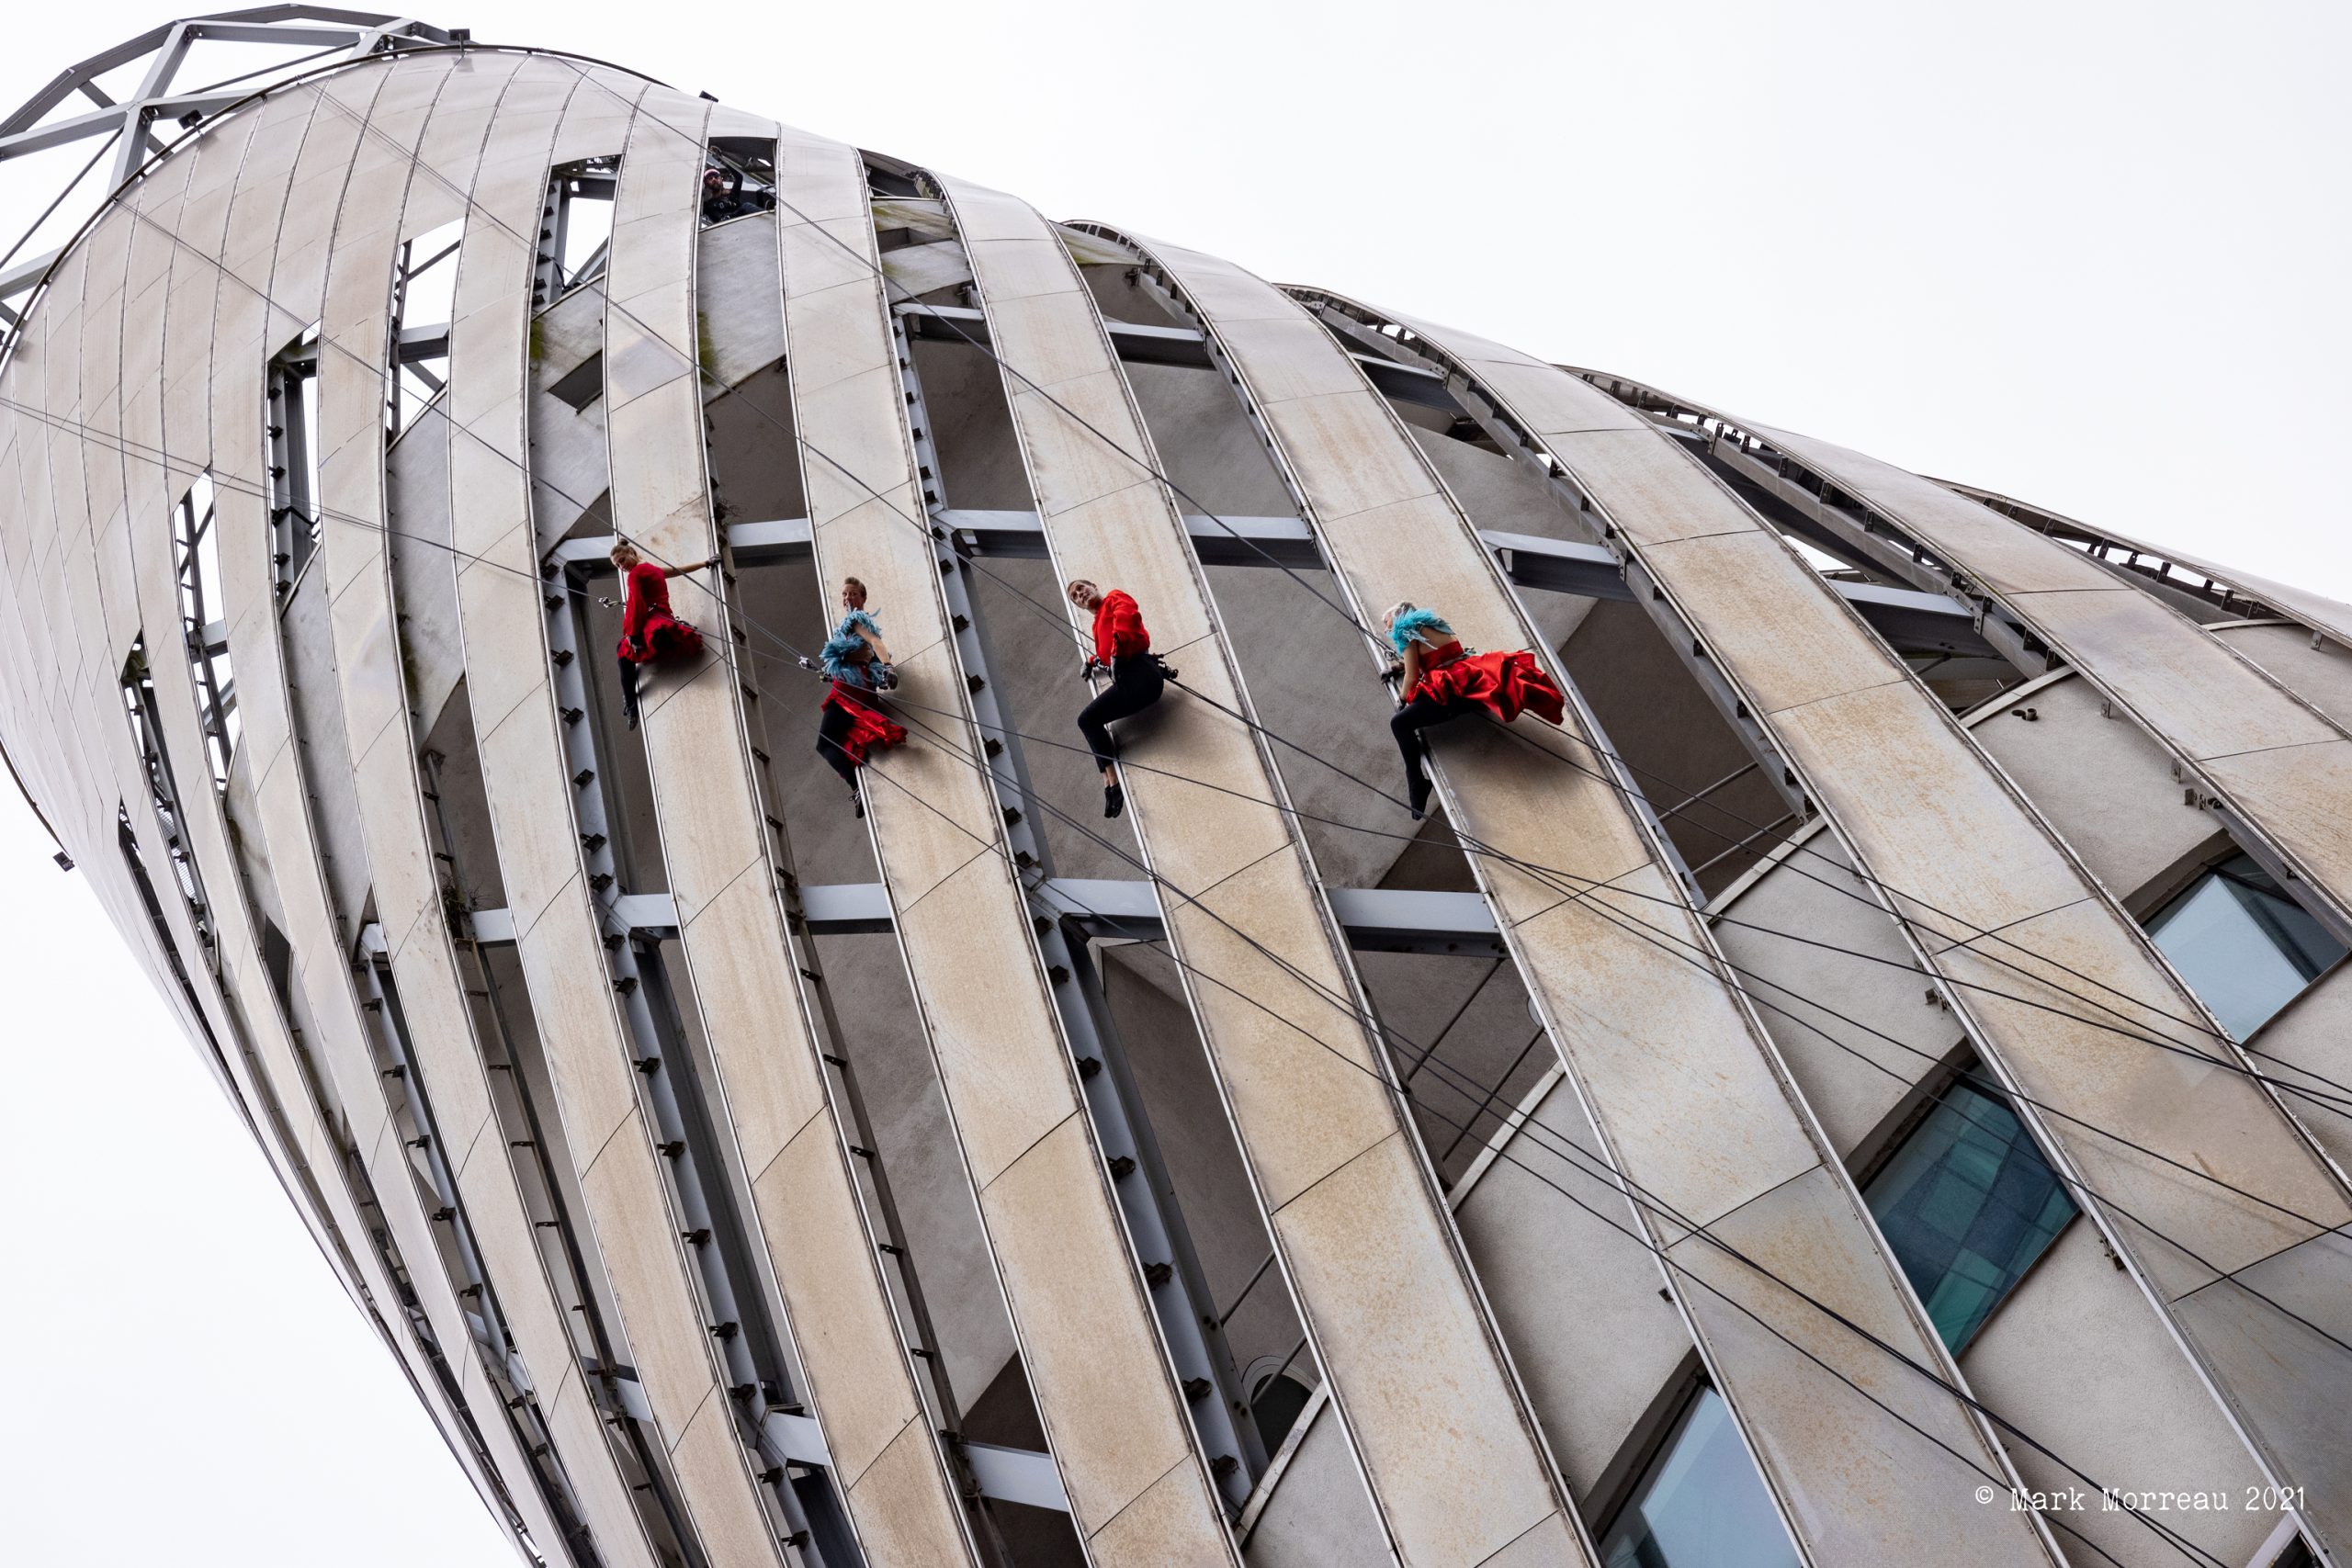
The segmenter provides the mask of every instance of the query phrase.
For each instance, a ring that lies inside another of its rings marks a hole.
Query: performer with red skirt
[[[859,818],[865,816],[859,773],[873,749],[894,747],[906,739],[907,730],[882,714],[872,701],[875,694],[894,688],[898,677],[876,618],[865,609],[868,592],[860,579],[844,578],[840,601],[845,613],[815,660],[801,659],[802,667],[819,670],[832,682],[821,705],[817,750],[850,788],[853,809]]]
[[[1422,730],[1479,710],[1506,725],[1525,710],[1555,726],[1564,720],[1564,696],[1532,652],[1473,653],[1466,651],[1450,626],[1434,613],[1402,601],[1386,613],[1389,639],[1400,661],[1389,673],[1396,677],[1403,703],[1390,722],[1404,759],[1408,789],[1408,807],[1414,820],[1423,819],[1432,786],[1421,761],[1426,747]]]
[[[614,546],[609,557],[624,578],[626,595],[618,659],[624,714],[629,729],[637,729],[639,716],[638,692],[639,666],[693,660],[703,651],[703,638],[695,627],[673,615],[666,585],[667,579],[718,565],[717,557],[688,566],[666,568],[646,561],[633,544],[624,538]]]

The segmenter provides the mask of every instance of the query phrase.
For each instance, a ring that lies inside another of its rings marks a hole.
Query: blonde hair
[[[642,557],[641,553],[631,540],[624,537],[618,539],[608,553],[608,558],[617,566],[624,554]]]

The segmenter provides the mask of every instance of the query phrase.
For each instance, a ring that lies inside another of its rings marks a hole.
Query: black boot
[[[1123,814],[1125,803],[1124,790],[1120,784],[1114,783],[1105,787],[1104,795],[1104,818],[1117,818]]]
[[[1422,821],[1425,818],[1426,810],[1432,790],[1432,783],[1426,774],[1418,772],[1408,779],[1408,809],[1412,821]]]

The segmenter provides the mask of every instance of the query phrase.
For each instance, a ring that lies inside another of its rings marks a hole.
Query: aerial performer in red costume
[[[639,725],[638,683],[640,665],[691,660],[703,651],[703,638],[696,628],[673,615],[666,583],[668,579],[718,565],[716,557],[692,565],[665,568],[644,560],[637,547],[625,538],[615,545],[609,557],[625,580],[626,597],[618,657],[624,714],[630,730]]]
[[[802,667],[821,671],[832,682],[821,706],[817,751],[849,786],[853,808],[859,818],[865,815],[859,775],[871,750],[896,746],[905,740],[907,730],[880,713],[873,696],[896,687],[898,677],[876,620],[865,610],[867,590],[860,579],[845,577],[840,599],[844,614],[815,660],[801,659]]]
[[[1067,595],[1076,607],[1092,614],[1093,653],[1083,667],[1082,675],[1090,680],[1098,672],[1110,674],[1111,683],[1082,708],[1077,722],[1101,771],[1105,795],[1104,818],[1117,818],[1124,811],[1125,796],[1114,765],[1119,746],[1107,728],[1109,722],[1131,716],[1157,704],[1164,694],[1166,682],[1178,674],[1150,651],[1150,638],[1135,599],[1121,590],[1102,591],[1091,580],[1078,579],[1068,583]]]
[[[1527,710],[1556,727],[1564,720],[1564,696],[1532,652],[1475,653],[1466,651],[1450,626],[1435,613],[1402,601],[1385,614],[1389,638],[1400,662],[1387,671],[1395,679],[1403,703],[1390,721],[1406,765],[1410,816],[1422,820],[1432,786],[1421,761],[1427,746],[1421,731],[1479,710],[1506,725]]]

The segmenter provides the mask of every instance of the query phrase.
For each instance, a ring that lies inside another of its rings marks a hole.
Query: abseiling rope
[[[388,534],[401,535],[401,536],[416,539],[417,541],[427,545],[437,546],[449,550],[455,556],[464,556],[473,559],[480,559],[484,558],[472,555],[471,553],[457,549],[453,545],[444,545],[442,541],[426,538],[421,536],[405,535],[401,531],[390,528],[389,525],[373,523],[368,521],[354,517],[341,516],[340,520],[353,525],[364,527],[375,528],[381,532]],[[502,562],[493,561],[489,563],[503,570],[514,572],[517,576],[528,579],[532,577],[532,574],[519,570],[520,570],[507,566]],[[786,640],[782,638],[764,627],[756,627],[775,641],[781,646],[790,649],[791,645]],[[91,438],[96,439],[107,444],[115,444],[112,439],[102,433],[87,433],[87,435]],[[918,522],[914,519],[910,517],[906,519],[912,525],[922,528],[927,537],[930,536],[930,530],[927,525]],[[525,467],[502,452],[499,456],[513,466],[518,468]],[[1057,622],[1064,626],[1065,630],[1073,630],[1068,626],[1067,619],[1058,616],[1055,618]],[[607,308],[617,310],[621,314],[625,316],[628,314],[626,310],[616,307],[612,306],[608,299],[607,303]],[[583,598],[587,596],[583,591],[573,588],[568,583],[566,585],[571,592],[581,593]],[[130,450],[130,444],[126,442],[119,444],[119,449],[123,450],[127,452]],[[1453,1071],[1448,1065],[1441,1064],[1441,1073]],[[1588,1158],[1597,1159],[1598,1157],[1590,1155],[1589,1151],[1582,1151],[1579,1145],[1579,1152],[1583,1153]],[[825,461],[831,462],[833,461],[826,455],[820,452],[817,455]],[[349,355],[349,351],[339,344],[334,345],[340,351]],[[333,515],[341,515],[329,513],[322,508],[321,516]],[[349,356],[365,364],[369,363],[355,355]],[[30,411],[28,410],[25,412],[35,413],[37,417],[48,417],[38,414],[38,411]],[[381,372],[371,365],[370,367],[375,373],[380,374]],[[575,501],[576,505],[575,498],[567,497],[564,498],[568,501]],[[1514,1157],[1511,1162],[1516,1165],[1520,1163]],[[729,655],[722,653],[722,659],[729,658]],[[1623,1181],[1623,1178],[1614,1178],[1612,1179]],[[898,781],[890,780],[887,781],[896,784]],[[1672,1260],[1668,1258],[1668,1263],[1672,1266]],[[65,422],[51,421],[51,423],[62,423]],[[1579,895],[1570,894],[1571,897],[1577,897]],[[753,621],[752,625],[756,626],[758,625]],[[676,134],[684,135],[685,133],[680,132]],[[1197,968],[1193,971],[1198,974]],[[141,214],[140,216],[143,219],[145,215]],[[177,237],[174,235],[174,238],[176,242]],[[1082,827],[1080,830],[1086,831]],[[261,498],[266,501],[266,496]],[[1213,981],[1213,977],[1204,976],[1209,978]],[[841,465],[834,464],[835,468]],[[216,475],[216,482],[218,482],[218,478]],[[146,454],[139,454],[142,457]],[[259,487],[255,487],[256,492]],[[1041,802],[1039,804],[1049,804]],[[741,617],[748,620],[748,617]],[[899,787],[903,788],[905,786],[901,785]],[[1506,1154],[1506,1157],[1510,1157]],[[1532,1173],[1538,1174],[1540,1179],[1540,1173]],[[981,772],[985,773],[984,768]],[[381,132],[376,132],[378,135]],[[989,574],[993,577],[994,574]],[[969,722],[969,719],[964,722]],[[973,765],[978,766],[975,762]],[[559,490],[558,493],[561,493]],[[1164,883],[1164,879],[1160,879]]]

